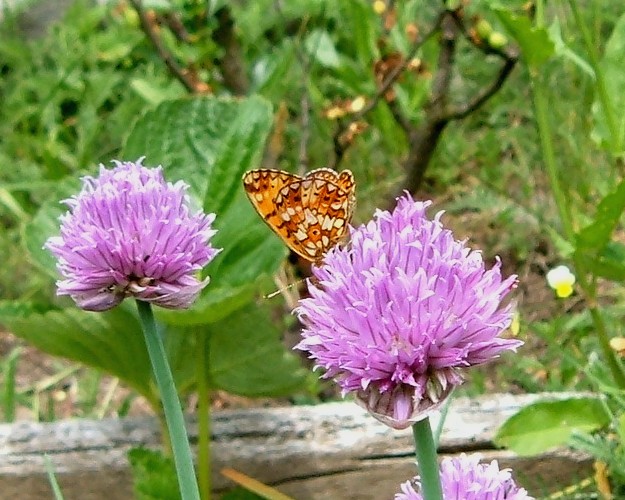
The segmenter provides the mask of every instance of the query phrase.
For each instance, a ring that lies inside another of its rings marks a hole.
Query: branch
[[[438,121],[444,118],[452,76],[453,67],[455,59],[457,32],[455,25],[447,12],[442,16],[441,29],[440,50],[437,66],[438,68],[433,80],[432,85],[431,97],[425,107],[428,121]]]
[[[464,118],[479,108],[489,99],[500,90],[504,83],[516,64],[517,60],[515,59],[507,59],[497,75],[497,76],[489,86],[483,89],[471,100],[464,105],[458,106],[447,113],[444,119],[451,120],[455,120]]]
[[[213,40],[224,49],[224,56],[220,58],[219,63],[225,86],[229,89],[236,95],[243,95],[248,91],[249,83],[242,59],[240,45],[235,33],[234,26],[234,21],[228,6],[224,6],[215,12],[215,17],[218,23],[218,26],[212,36]]]
[[[353,124],[361,120],[371,111],[377,106],[380,100],[387,92],[405,70],[410,62],[415,56],[417,52],[439,29],[444,15],[440,15],[430,30],[422,37],[415,42],[401,64],[397,65],[388,75],[371,100],[357,113],[352,116],[351,119],[340,124],[333,137],[335,158],[333,164],[334,169],[340,163],[346,151],[347,147],[341,143],[340,138]]]
[[[154,46],[159,56],[163,61],[173,76],[180,81],[187,90],[191,93],[197,93],[198,89],[196,83],[183,68],[179,66],[173,55],[165,47],[156,32],[153,24],[149,17],[143,8],[140,0],[130,0],[130,2],[137,13],[139,17],[142,29]]]

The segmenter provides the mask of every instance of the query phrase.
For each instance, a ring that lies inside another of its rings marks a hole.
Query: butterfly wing
[[[333,170],[324,168],[309,172],[304,178],[286,172],[268,169],[253,170],[244,174],[243,181],[246,192],[254,207],[268,225],[285,243],[293,251],[305,259],[314,262],[320,261],[326,252],[344,238],[353,210],[355,185],[351,171],[345,170],[339,174]]]
[[[311,172],[300,181],[289,183],[280,190],[276,199],[276,210],[285,223],[284,227],[287,231],[291,249],[302,257],[313,262],[319,262],[327,251],[341,241],[347,232],[347,227],[352,215],[354,183],[350,171],[339,179],[337,172],[327,169],[321,169]],[[347,178],[352,179],[351,185]]]

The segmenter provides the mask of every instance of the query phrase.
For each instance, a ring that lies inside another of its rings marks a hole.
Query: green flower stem
[[[197,374],[198,406],[198,475],[201,494],[203,500],[210,500],[211,496],[211,466],[210,445],[211,441],[209,391],[207,382],[209,370],[208,368],[209,360],[209,340],[207,332],[199,332],[198,339],[198,347],[199,354]]]
[[[415,444],[415,450],[422,487],[422,492],[424,500],[443,500],[440,479],[439,468],[437,460],[437,451],[430,425],[429,418],[427,418],[415,423],[412,427]]]
[[[182,410],[162,341],[158,333],[150,304],[144,301],[137,301],[137,306],[154,375],[158,386],[170,436],[175,466],[182,500],[200,500],[199,492],[195,475],[192,456],[186,431]]]
[[[549,107],[542,79],[536,69],[530,67],[530,75],[533,97],[534,111],[545,165],[551,188],[561,221],[565,237],[571,244],[575,244],[576,236],[566,196],[559,179],[558,170],[552,138],[553,136],[549,119]],[[609,340],[601,312],[597,306],[596,295],[594,287],[588,280],[586,267],[580,258],[574,254],[573,259],[575,265],[576,277],[585,297],[602,351],[604,357],[607,362],[614,379],[620,388],[625,388],[625,373],[609,344]]]

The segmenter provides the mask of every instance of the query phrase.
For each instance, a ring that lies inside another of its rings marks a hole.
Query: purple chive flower
[[[400,198],[393,213],[378,210],[372,221],[351,231],[351,243],[345,247],[334,247],[326,255],[322,265],[313,268],[314,279],[309,284],[310,298],[302,299],[296,311],[304,327],[303,339],[295,348],[307,351],[318,367],[325,369],[324,378],[335,378],[345,394],[355,392],[357,401],[382,422],[396,429],[405,428],[426,417],[429,410],[435,409],[463,379],[458,369],[487,362],[506,350],[515,350],[522,342],[497,336],[510,325],[513,313],[511,305],[501,306],[502,300],[516,284],[516,275],[502,280],[499,259],[491,270],[486,270],[481,254],[466,247],[465,242],[456,241],[450,231],[443,228],[439,213],[430,221],[424,212],[431,202],[416,202],[407,194]]]
[[[115,168],[108,170],[101,164],[99,178],[84,177],[82,191],[64,202],[70,210],[61,217],[61,235],[49,238],[45,245],[58,259],[57,267],[64,279],[58,282],[58,295],[70,295],[82,310],[103,311],[112,308],[129,296],[164,307],[175,309],[189,307],[209,280],[199,281],[196,275],[220,251],[211,247],[208,242],[215,233],[210,227],[216,215],[200,212],[192,213],[186,193],[188,187],[182,180],[174,184],[165,181],[161,167],[151,168],[142,166],[143,157],[136,162],[115,162]]]
[[[479,457],[462,454],[458,457],[443,459],[440,466],[440,476],[444,500],[534,500],[524,488],[517,487],[512,477],[510,469],[500,470],[497,461],[493,460],[490,464],[479,464]],[[401,485],[401,492],[395,495],[394,500],[424,500],[420,492],[421,488],[420,480],[418,476],[411,481],[407,481]]]

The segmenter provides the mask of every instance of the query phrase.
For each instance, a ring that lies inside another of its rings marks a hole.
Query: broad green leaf
[[[302,369],[297,357],[291,353],[287,352],[280,340],[281,331],[276,327],[268,312],[261,307],[251,306],[217,323],[209,325],[210,333],[210,377],[213,387],[246,396],[276,396],[289,394],[302,386],[306,376],[306,371]]]
[[[308,54],[312,57],[321,65],[328,68],[335,68],[340,66],[340,58],[338,53],[331,38],[327,32],[322,30],[315,30],[307,36],[304,44]]]
[[[511,13],[507,8],[498,6],[493,8],[494,11],[505,28],[515,39],[521,48],[523,57],[530,68],[536,70],[546,62],[554,53],[555,49],[553,44],[546,29],[532,26],[531,20],[525,16],[518,16]]]
[[[625,208],[625,178],[619,184],[614,191],[605,196],[600,202],[597,207],[595,217],[592,223],[581,230],[577,236],[577,247],[585,250],[589,249],[598,250],[602,248],[607,244],[611,237],[612,233],[616,227]]]
[[[156,400],[150,385],[151,377],[151,369],[141,329],[136,316],[128,312],[125,307],[120,306],[106,313],[92,313],[73,308],[62,310],[53,310],[41,313],[30,308],[25,304],[18,308],[14,303],[0,302],[0,321],[17,336],[24,339],[43,351],[53,355],[75,360],[107,372],[121,379],[151,401]]]
[[[227,285],[220,287],[214,284],[209,284],[204,293],[195,302],[192,309],[180,311],[181,310],[169,310],[160,308],[154,312],[158,319],[170,325],[189,326],[210,323],[220,320],[252,301],[256,295],[257,291],[257,287],[253,284],[249,284],[238,287],[232,287]]]
[[[255,97],[242,100],[230,100],[203,98],[165,102],[141,119],[132,131],[125,148],[125,158],[132,158],[147,154],[146,162],[161,163],[172,179],[181,178],[193,185],[195,194],[204,200],[204,211],[218,213],[214,226],[219,231],[211,243],[222,251],[206,270],[211,277],[211,284],[204,292],[200,309],[162,315],[178,324],[195,324],[215,321],[243,305],[245,299],[251,299],[250,290],[241,288],[252,283],[261,274],[275,272],[285,253],[281,244],[264,225],[247,200],[242,187],[241,176],[244,171],[257,166],[261,158],[267,136],[272,124],[271,108],[267,101]]]
[[[184,91],[181,85],[176,81],[172,82],[166,86],[160,85],[151,79],[143,78],[135,78],[130,81],[130,87],[149,104],[155,106],[167,100],[179,98]]]
[[[555,447],[565,445],[572,433],[577,431],[588,432],[604,427],[609,424],[610,418],[599,398],[583,397],[556,401],[539,402],[526,407],[508,419],[499,430],[495,439],[495,445],[508,448],[521,455],[532,455],[544,452]]]
[[[241,100],[206,97],[197,97],[164,102],[138,120],[130,134],[123,149],[123,159],[131,161],[146,155],[145,165],[163,164],[168,180],[173,181],[181,179],[190,184],[192,193],[200,200],[204,200],[204,207],[210,211],[219,213],[227,206],[236,190],[241,188],[240,177],[243,171],[252,167],[260,160],[266,137],[271,127],[272,118],[270,106],[267,101],[257,97]]]
[[[603,57],[599,63],[599,70],[603,73],[609,105],[612,109],[612,113],[618,121],[617,126],[617,137],[612,137],[604,111],[597,95],[592,107],[595,126],[592,132],[593,139],[599,144],[619,155],[624,141],[625,131],[625,115],[622,111],[625,107],[625,73],[623,69],[625,65],[625,14],[623,14],[616,23],[612,33],[606,44]]]
[[[216,160],[211,170],[208,174],[208,185],[204,195],[204,211],[221,214],[231,205],[237,193],[243,192],[241,177],[245,171],[258,166],[262,157],[266,140],[273,123],[272,109],[269,102],[258,97],[238,101],[239,106],[235,118],[229,125],[221,124],[224,129],[223,138],[216,152]]]
[[[253,208],[242,191],[237,194],[236,199],[229,208],[214,224],[219,230],[214,239],[214,245],[223,249],[207,269],[215,285],[220,286],[230,285],[236,287],[253,282],[260,274],[271,274],[275,272],[286,256],[286,248],[280,240],[266,225]]]
[[[26,248],[32,261],[51,278],[56,279],[60,277],[55,266],[56,261],[51,253],[42,247],[49,237],[60,235],[60,224],[59,217],[67,211],[67,206],[60,202],[80,192],[80,183],[78,178],[71,177],[58,182],[54,190],[32,219],[24,225],[22,232],[22,241]]]

